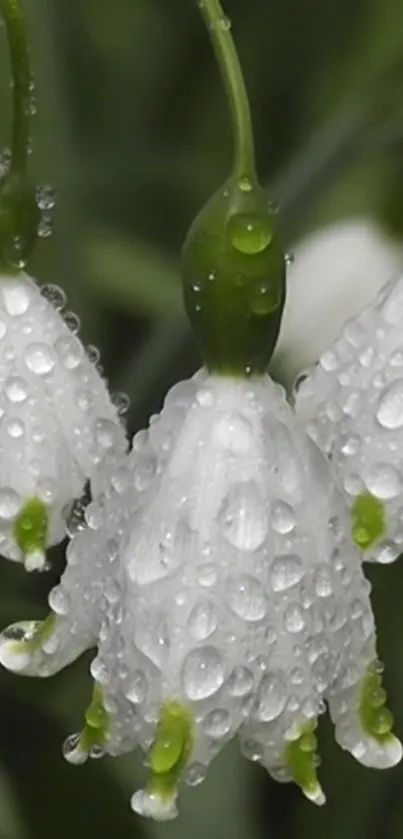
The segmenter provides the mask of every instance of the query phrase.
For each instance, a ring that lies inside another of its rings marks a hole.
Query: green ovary
[[[317,743],[317,739],[314,731],[316,727],[316,721],[312,721],[304,726],[299,737],[287,745],[285,752],[285,765],[293,780],[302,790],[307,797],[319,803],[324,802],[324,797],[319,783],[317,777],[316,767],[317,763],[316,753]]]
[[[386,691],[383,689],[379,664],[374,661],[368,668],[366,677],[363,682],[359,710],[359,714],[362,726],[365,732],[379,742],[383,743],[392,737],[391,731],[393,726],[393,717],[390,711],[384,706],[387,698]]]
[[[379,539],[385,535],[387,529],[386,514],[383,503],[369,492],[365,492],[357,496],[352,507],[352,537],[357,546],[363,550],[369,550]]]
[[[36,551],[45,553],[47,545],[48,525],[49,516],[47,506],[39,499],[35,497],[26,502],[18,515],[14,524],[13,533],[14,538],[24,557]]]
[[[192,729],[192,719],[189,713],[179,702],[169,702],[162,707],[156,731],[156,736],[148,756],[150,774],[147,786],[149,793],[156,795],[164,799],[171,798],[175,796],[180,775],[190,756],[193,744]]]

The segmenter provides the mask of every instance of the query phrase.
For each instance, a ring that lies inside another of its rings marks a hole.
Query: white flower
[[[237,731],[245,754],[265,767],[278,781],[295,780],[313,802],[323,804],[324,796],[316,776],[316,721],[328,701],[338,742],[364,764],[381,768],[395,764],[401,758],[401,746],[393,735],[376,660],[375,633],[367,583],[361,570],[361,557],[349,538],[344,505],[329,479],[329,464],[298,424],[281,390],[267,375],[243,381],[200,373],[169,391],[162,413],[134,438],[132,452],[113,473],[103,496],[86,508],[87,527],[75,535],[67,551],[67,568],[58,587],[50,593],[51,614],[44,623],[28,622],[12,625],[0,638],[0,661],[12,671],[49,677],[91,646],[99,647],[90,669],[96,684],[83,731],[68,738],[63,751],[74,764],[106,752],[115,755],[139,746],[147,753],[148,787],[132,796],[135,811],[161,820],[176,816],[178,784],[181,779],[192,786],[203,780],[210,761]]]
[[[0,553],[12,560],[24,559],[27,568],[43,568],[46,547],[60,542],[65,537],[65,519],[75,499],[81,496],[86,481],[90,480],[95,493],[100,490],[102,469],[108,460],[124,452],[126,447],[125,435],[116,410],[111,401],[104,381],[79,340],[68,326],[78,329],[78,320],[68,312],[64,319],[58,310],[64,305],[64,294],[55,286],[47,287],[47,298],[28,276],[0,276]]]
[[[296,408],[312,437],[331,459],[333,473],[352,510],[354,539],[367,551],[366,558],[385,563],[393,561],[402,552],[403,528],[403,277],[388,284],[359,316],[346,324],[338,340],[321,358],[319,363],[301,384],[296,393]]]
[[[295,246],[293,263],[288,270],[288,293],[278,345],[275,352],[275,365],[282,373],[284,380],[289,384],[302,371],[316,362],[319,357],[335,339],[346,320],[360,312],[374,297],[381,288],[399,269],[403,261],[403,250],[370,219],[357,217],[331,225],[310,235]]]

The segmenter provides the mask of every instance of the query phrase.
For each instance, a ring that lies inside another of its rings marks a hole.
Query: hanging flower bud
[[[133,440],[133,451],[112,475],[103,495],[86,509],[87,527],[74,537],[67,551],[68,564],[59,586],[50,593],[51,614],[44,623],[26,622],[8,627],[0,638],[0,659],[4,666],[21,674],[49,676],[65,666],[90,645],[99,647],[90,669],[96,685],[82,732],[68,737],[63,752],[73,764],[107,753],[116,755],[139,746],[145,752],[149,775],[146,789],[134,793],[131,807],[141,814],[164,820],[176,816],[179,781],[195,786],[204,778],[211,760],[238,731],[244,755],[262,764],[278,781],[294,780],[311,800],[321,805],[325,799],[316,774],[316,724],[327,700],[339,743],[365,765],[383,768],[400,761],[401,745],[391,733],[392,719],[386,708],[377,659],[368,584],[361,570],[361,556],[349,540],[344,504],[331,482],[328,463],[297,423],[281,389],[266,376],[240,380],[201,373],[175,386],[166,398],[163,411]]]
[[[65,521],[75,499],[81,496],[87,479],[96,493],[100,490],[101,474],[107,463],[126,449],[125,434],[116,410],[111,401],[104,381],[79,340],[67,324],[78,328],[78,320],[66,313],[66,321],[59,310],[65,303],[63,292],[53,286],[48,287],[48,297],[54,302],[53,306],[28,275],[0,276],[0,552],[9,559],[18,560],[23,559],[28,569],[44,568],[46,548],[61,541],[65,535]]]
[[[331,460],[333,474],[340,488],[344,493],[351,511],[353,538],[366,553],[364,557],[386,563],[395,560],[402,551],[403,537],[402,513],[403,505],[403,459],[401,455],[403,438],[403,277],[388,284],[359,316],[346,324],[339,338],[297,388],[296,407],[310,434]]]

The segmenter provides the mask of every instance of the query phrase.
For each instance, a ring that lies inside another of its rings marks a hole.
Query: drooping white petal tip
[[[305,789],[303,790],[306,797],[312,802],[319,806],[325,805],[326,801],[326,797],[319,783],[314,789],[308,789],[310,790]]]
[[[147,792],[146,790],[139,790],[131,797],[131,808],[138,814],[144,817],[151,818],[157,821],[167,821],[175,819],[178,814],[178,810],[175,797],[165,799],[157,794]]]
[[[371,737],[367,737],[363,740],[359,741],[356,746],[352,749],[352,754],[361,764],[370,768],[383,769],[391,768],[399,763],[402,758],[403,752],[402,744],[395,735],[390,734],[385,740],[379,741]]]
[[[1,665],[11,672],[20,673],[27,669],[30,663],[31,657],[29,649],[24,647],[23,643],[28,634],[31,627],[30,621],[18,624],[14,624],[3,631],[0,635],[0,661]]]
[[[24,559],[24,565],[27,572],[38,571],[44,571],[46,567],[46,557],[45,552],[39,549],[35,549],[27,553]]]
[[[66,738],[63,744],[62,750],[63,756],[67,762],[73,765],[81,765],[85,763],[88,757],[88,752],[81,746],[81,737],[80,733],[74,733]]]

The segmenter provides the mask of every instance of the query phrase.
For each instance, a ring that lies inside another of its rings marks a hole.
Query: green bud
[[[211,372],[241,376],[265,372],[277,342],[285,299],[285,259],[274,227],[274,215],[265,191],[257,182],[245,177],[239,180],[233,177],[217,192],[199,214],[191,227],[183,248],[183,286],[185,306],[205,362]]]
[[[24,267],[37,239],[37,231],[40,218],[40,211],[36,202],[35,187],[25,181],[25,177],[11,172],[0,183],[0,269],[13,272],[20,270]]]

